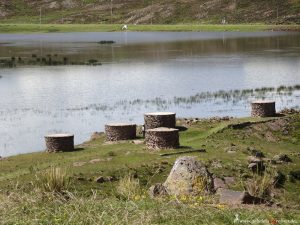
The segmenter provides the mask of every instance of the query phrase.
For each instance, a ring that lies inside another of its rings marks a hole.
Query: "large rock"
[[[214,185],[212,175],[202,163],[198,161],[193,157],[179,157],[176,161],[167,179],[163,185],[166,189],[167,193],[171,195],[195,195],[205,193],[210,193],[214,191]]]

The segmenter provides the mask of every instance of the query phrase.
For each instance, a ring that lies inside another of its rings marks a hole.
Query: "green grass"
[[[151,224],[233,224],[236,212],[240,214],[240,218],[246,220],[260,219],[264,220],[279,219],[293,219],[299,222],[300,182],[287,180],[284,187],[276,190],[276,196],[271,199],[282,206],[278,208],[271,208],[263,206],[247,207],[231,207],[218,204],[218,196],[203,196],[203,200],[190,199],[191,201],[175,200],[171,198],[159,199],[152,199],[147,195],[147,191],[150,186],[158,182],[164,182],[176,158],[183,155],[190,155],[196,157],[207,165],[209,170],[219,177],[230,176],[236,177],[237,183],[232,188],[236,190],[244,190],[245,179],[254,175],[247,169],[248,146],[262,151],[268,159],[276,155],[282,153],[289,155],[293,162],[287,164],[267,165],[271,168],[282,173],[287,176],[291,171],[300,170],[300,160],[298,156],[300,147],[300,113],[280,118],[269,118],[265,119],[245,118],[218,121],[209,119],[188,123],[184,120],[179,120],[178,125],[188,127],[186,131],[180,132],[180,142],[182,147],[177,150],[166,150],[158,152],[147,151],[144,144],[136,145],[129,141],[115,144],[106,144],[104,134],[96,139],[77,146],[77,151],[53,154],[43,152],[12,156],[0,161],[0,206],[1,224]],[[48,176],[49,168],[60,168],[69,175],[67,189],[62,194],[48,193],[48,189],[36,188],[37,175],[46,174],[47,184],[57,184],[61,176]],[[101,176],[111,176],[116,177],[117,181],[100,183],[94,180]],[[282,133],[276,123],[282,124],[283,119],[287,121],[288,135]],[[198,152],[177,155],[175,153],[205,148],[206,153]],[[251,124],[243,128],[232,128],[232,124],[240,124],[249,121]],[[277,141],[268,140],[264,135],[269,130]],[[222,168],[212,166],[212,162],[217,160],[221,163]],[[175,154],[161,157],[160,153],[173,153]],[[236,153],[227,153],[228,149]]]
[[[254,24],[217,25],[209,24],[179,24],[175,25],[128,25],[129,31],[253,31],[280,30],[289,30],[293,31],[296,30],[300,31],[300,25],[276,25]],[[41,24],[43,25],[35,24],[14,24],[0,23],[0,33],[32,33],[39,32],[43,33],[60,32],[108,32],[121,31],[122,24]]]

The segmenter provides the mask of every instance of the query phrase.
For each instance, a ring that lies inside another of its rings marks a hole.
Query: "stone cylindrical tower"
[[[117,141],[135,139],[136,137],[136,124],[117,123],[113,123],[109,124],[106,124],[105,126],[106,140],[109,141]]]
[[[65,152],[70,151],[74,151],[74,135],[72,134],[51,134],[45,136],[45,140],[46,144],[47,152],[61,152],[59,151]]]
[[[161,127],[159,128],[150,129],[146,130],[146,136],[145,141],[146,139],[146,145],[148,149],[158,150],[163,149],[171,149],[178,148],[179,146],[179,129]]]
[[[171,112],[154,112],[152,113],[148,113],[144,114],[145,128],[145,130],[161,127],[174,128],[175,128],[176,124],[176,114]]]
[[[251,115],[253,117],[272,117],[276,116],[276,110],[275,101],[255,101],[251,103],[252,110]]]

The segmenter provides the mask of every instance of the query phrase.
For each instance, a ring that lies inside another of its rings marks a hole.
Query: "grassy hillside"
[[[129,141],[115,144],[105,143],[103,134],[94,135],[94,139],[76,147],[78,151],[66,153],[49,154],[42,152],[11,157],[0,160],[0,206],[1,224],[173,224],[234,224],[235,214],[239,214],[242,220],[253,220],[258,219],[266,221],[264,224],[285,219],[299,224],[300,180],[299,182],[300,164],[299,152],[300,146],[300,113],[286,116],[266,119],[244,118],[239,119],[215,118],[202,120],[194,119],[177,121],[178,125],[184,126],[188,130],[180,132],[181,149],[156,152],[147,151],[144,144],[135,144]],[[279,186],[273,187],[269,198],[273,203],[272,207],[264,205],[232,207],[228,205],[219,204],[217,195],[206,195],[189,198],[182,196],[174,199],[172,196],[158,199],[151,199],[146,192],[151,185],[165,180],[175,160],[181,155],[191,155],[202,161],[215,176],[221,178],[230,176],[235,178],[235,182],[229,188],[236,190],[248,190],[248,184],[257,183],[257,187],[261,192],[265,187],[258,181],[271,171],[276,172],[282,178]],[[254,175],[248,168],[248,159],[257,149],[264,154],[267,169],[264,175]],[[271,162],[280,154],[289,156],[291,162]],[[49,168],[55,168],[55,176],[48,177]],[[205,148],[205,152],[191,151]],[[57,190],[63,188],[62,192]]]
[[[42,8],[42,23],[115,23],[120,24],[124,23],[135,24],[166,24],[189,23],[220,23],[224,17],[228,23],[256,23],[260,22],[278,24],[300,23],[300,0],[162,0],[82,0],[64,0],[60,1],[52,0],[0,0],[0,21],[8,23],[39,23],[40,8]]]

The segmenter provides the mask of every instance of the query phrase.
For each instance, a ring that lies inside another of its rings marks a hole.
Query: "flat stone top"
[[[167,132],[180,131],[178,129],[172,128],[162,127],[158,127],[160,128],[149,129],[145,132]]]
[[[50,135],[46,135],[45,137],[56,138],[71,137],[74,137],[74,135],[72,134],[48,134]]]
[[[258,100],[251,102],[254,104],[268,104],[275,103],[275,101],[269,100]]]
[[[124,123],[108,123],[110,124],[106,124],[106,126],[114,126],[118,127],[129,126],[136,126],[136,124]]]
[[[145,113],[145,115],[176,115],[176,113],[168,112],[153,112],[149,113]]]

